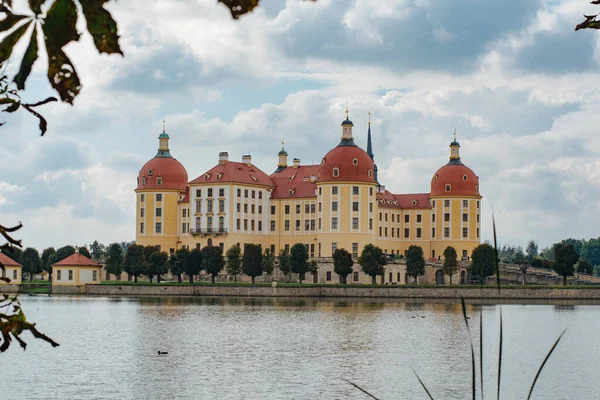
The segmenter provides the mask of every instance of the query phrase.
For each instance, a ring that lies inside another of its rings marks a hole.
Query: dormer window
[[[354,166],[358,165],[358,159],[356,158],[355,157],[352,161],[353,165],[356,165]]]
[[[206,173],[204,177],[205,179],[206,180],[210,179],[211,175],[212,174],[208,173],[207,174]]]
[[[467,175],[463,175],[462,179],[464,180],[462,181],[467,181],[468,179]]]
[[[290,196],[294,195],[295,191],[295,189],[291,189],[290,188],[289,193]]]
[[[256,176],[250,175],[249,175],[251,178],[252,179],[257,182],[258,182],[258,178],[254,177]]]
[[[372,178],[372,170],[369,169],[368,172],[368,177],[371,178]]]
[[[477,186],[475,188],[477,193],[479,193],[479,185],[475,185]]]
[[[413,206],[416,206],[418,202],[416,201],[418,200],[413,200],[412,203]]]
[[[218,180],[222,178],[223,174],[224,173],[217,173],[216,175],[216,179]]]
[[[324,157],[321,161],[321,165],[323,165],[325,163],[325,159]]]
[[[434,181],[437,181],[438,180],[438,176],[436,173],[433,178]]]
[[[162,177],[157,177],[156,180],[156,184],[158,185],[162,185]]]
[[[339,168],[335,167],[337,168],[333,168],[333,176],[335,177],[339,177]]]
[[[445,190],[446,192],[450,192],[451,190],[451,186],[450,184],[446,184],[445,186]]]
[[[151,169],[148,171],[148,175],[151,176],[152,176],[154,171],[152,170],[154,169]]]
[[[146,185],[146,179],[144,176],[142,179],[142,185]]]

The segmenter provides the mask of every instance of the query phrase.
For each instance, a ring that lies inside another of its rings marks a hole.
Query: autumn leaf
[[[253,11],[254,8],[258,6],[260,0],[217,0],[222,3],[228,7],[230,11],[233,18],[238,19],[242,15],[247,13]]]
[[[24,24],[18,28],[6,37],[0,44],[0,63],[4,63],[9,58],[12,53],[13,48],[29,27],[29,24]]]
[[[123,55],[118,42],[119,38],[117,31],[117,24],[108,11],[103,6],[108,0],[80,0],[82,10],[87,22],[87,29],[92,36],[96,47],[100,53],[112,54],[117,53]]]
[[[38,56],[37,31],[37,25],[35,25],[31,36],[30,42],[25,52],[18,74],[15,76],[14,81],[16,83],[19,90],[25,90],[25,83],[32,69],[33,64],[37,60]]]

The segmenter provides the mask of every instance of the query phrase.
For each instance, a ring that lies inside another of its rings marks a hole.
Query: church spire
[[[371,123],[370,120],[371,113],[369,111],[368,114],[369,118],[368,125],[368,133],[367,150],[367,154],[370,156],[371,160],[374,160],[374,155],[372,149],[371,129],[370,128]]]

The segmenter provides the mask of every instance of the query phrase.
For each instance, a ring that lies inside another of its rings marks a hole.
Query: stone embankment
[[[553,299],[600,300],[600,288],[591,288],[523,287],[518,286],[503,288],[498,292],[497,288],[490,287],[480,288],[476,286],[456,287],[414,287],[392,286],[361,287],[349,285],[345,287],[324,285],[320,286],[307,285],[303,287],[240,286],[228,285],[218,285],[214,286],[202,285],[117,285],[97,285],[53,287],[53,294],[72,294],[108,296],[175,296],[179,295],[198,296],[276,297],[366,298],[427,298],[458,299],[462,297],[466,299],[523,299],[546,300]]]

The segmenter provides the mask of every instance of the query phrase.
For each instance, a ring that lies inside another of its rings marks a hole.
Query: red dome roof
[[[185,190],[188,182],[188,176],[187,172],[181,163],[174,158],[170,157],[155,157],[147,162],[140,171],[138,177],[138,184],[137,189],[154,189],[177,190]],[[157,184],[157,178],[162,178],[162,184]]]
[[[431,196],[480,196],[479,191],[479,182],[478,178],[472,170],[459,161],[452,160],[450,162],[439,169],[434,175],[431,182]],[[446,185],[450,185],[449,191],[446,191]]]
[[[367,153],[352,142],[352,144],[341,144],[336,147],[327,153],[323,159],[320,169],[318,182],[345,181],[355,181],[375,183],[374,172],[374,162]],[[338,168],[338,176],[334,176],[334,169]]]

